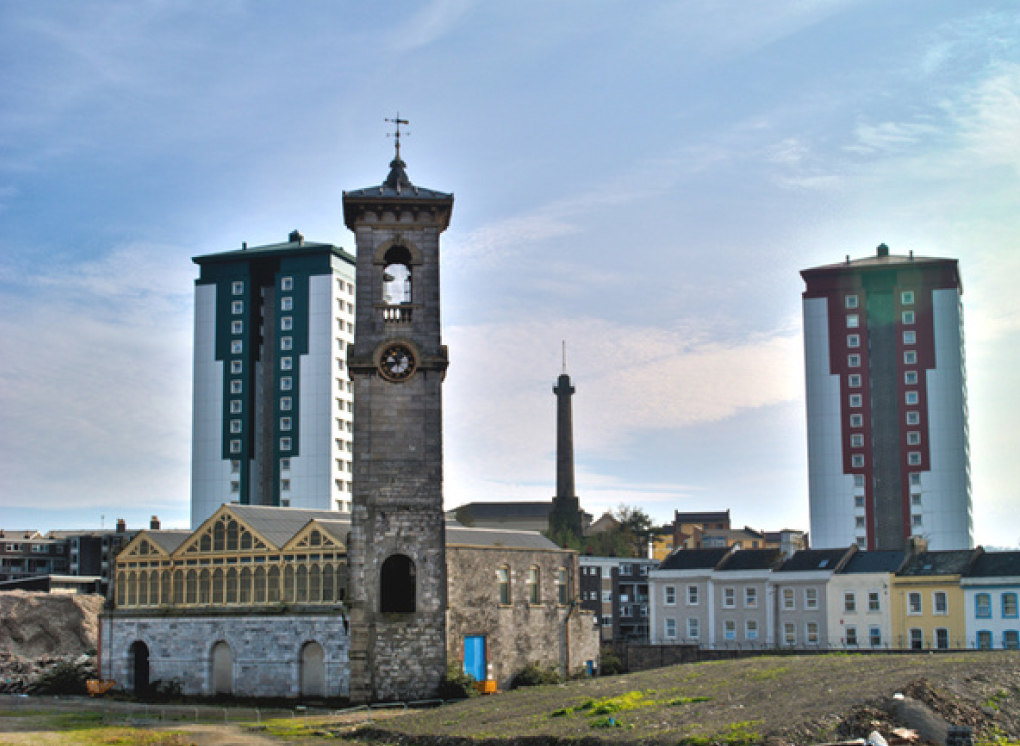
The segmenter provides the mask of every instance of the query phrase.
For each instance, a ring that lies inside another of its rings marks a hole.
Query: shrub
[[[38,676],[32,687],[32,693],[51,695],[81,695],[87,693],[87,680],[93,676],[95,672],[90,666],[77,664],[68,660],[61,660]]]
[[[511,689],[515,689],[523,687],[558,684],[562,682],[562,678],[557,669],[551,666],[545,667],[535,661],[528,664],[514,675],[511,681]]]
[[[456,662],[448,665],[447,671],[440,684],[439,691],[440,697],[444,699],[465,699],[479,695],[474,677],[467,673]]]
[[[623,674],[625,670],[622,662],[618,656],[610,652],[603,652],[600,657],[599,675],[605,676]]]

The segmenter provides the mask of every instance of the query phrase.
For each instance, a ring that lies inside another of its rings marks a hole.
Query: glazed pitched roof
[[[334,511],[311,510],[295,508],[284,508],[272,506],[229,505],[225,507],[273,545],[280,548],[312,520],[334,523],[338,521],[349,523],[349,517],[344,519],[345,515]]]
[[[877,550],[873,551],[857,551],[838,572],[842,574],[856,574],[885,572],[890,573],[896,572],[903,564],[906,553],[902,550]]]
[[[897,575],[907,577],[914,576],[965,575],[979,555],[984,551],[979,548],[974,550],[950,550],[922,552],[909,559]]]
[[[967,577],[1009,577],[1013,576],[1020,577],[1020,552],[1016,551],[1006,552],[985,552],[978,556],[971,567],[965,573]]]
[[[830,571],[836,571],[848,560],[850,555],[856,551],[855,547],[836,549],[811,549],[798,551],[778,568],[776,572],[797,572],[825,570]]]
[[[733,551],[716,567],[716,571],[764,570],[775,569],[781,558],[780,550],[776,548],[768,549],[744,549]]]
[[[712,569],[716,567],[731,550],[724,548],[713,548],[711,549],[700,549],[678,550],[669,555],[659,566],[659,570],[677,570]]]

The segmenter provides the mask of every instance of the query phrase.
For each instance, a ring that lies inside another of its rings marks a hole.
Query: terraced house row
[[[786,558],[777,549],[709,549],[676,551],[648,574],[650,643],[688,645],[714,649],[748,649],[765,648],[870,650],[1020,649],[1020,552],[987,552],[982,549],[928,551],[924,541],[914,539],[905,550],[864,551],[857,548],[801,550]]]

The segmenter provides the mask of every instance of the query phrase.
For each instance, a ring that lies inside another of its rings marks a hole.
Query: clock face
[[[405,344],[398,343],[390,345],[384,349],[380,357],[379,368],[383,377],[391,381],[403,381],[411,377],[416,369],[416,361],[413,351]]]

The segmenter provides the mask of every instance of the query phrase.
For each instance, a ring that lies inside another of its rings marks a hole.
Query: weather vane
[[[395,124],[395,132],[387,136],[395,137],[396,160],[400,161],[400,140],[401,134],[400,125],[410,125],[408,120],[401,119],[398,112],[395,119],[385,119],[386,122]],[[403,135],[408,135],[411,133],[405,131]]]

